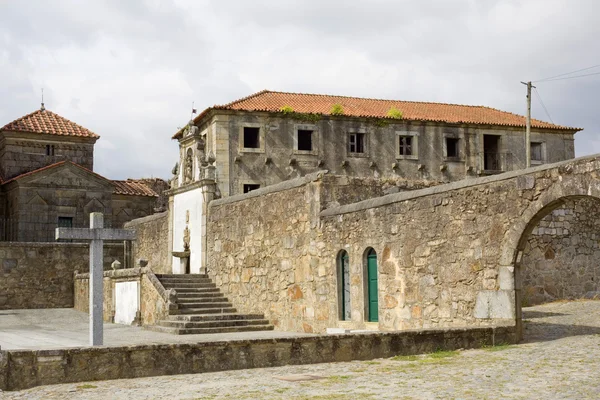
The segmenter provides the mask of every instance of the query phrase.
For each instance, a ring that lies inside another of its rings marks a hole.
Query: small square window
[[[313,132],[312,130],[308,130],[298,129],[297,134],[297,150],[302,151],[312,151],[312,138]]]
[[[260,188],[260,184],[244,184],[243,187],[243,193],[247,193],[253,190],[259,189]]]
[[[363,133],[353,133],[349,134],[349,147],[348,149],[349,153],[357,153],[361,154],[365,152],[364,147],[365,138],[365,134]]]
[[[453,138],[447,137],[446,140],[446,157],[449,158],[459,158],[460,155],[459,150],[459,139],[457,138]]]
[[[70,228],[73,227],[73,218],[71,217],[60,217],[59,215],[57,223],[58,227],[66,228]]]
[[[260,148],[260,128],[256,127],[244,127],[243,130],[244,135],[243,136],[243,148]]]
[[[399,136],[399,152],[398,154],[402,156],[412,156],[413,154],[412,142],[413,138],[412,136]]]
[[[543,158],[542,143],[537,142],[539,143],[530,143],[530,151],[531,161],[537,161],[542,162]]]

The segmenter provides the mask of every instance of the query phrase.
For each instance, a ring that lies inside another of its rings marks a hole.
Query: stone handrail
[[[150,267],[142,267],[142,272],[146,274],[149,280],[153,285],[159,294],[166,304],[169,304],[170,300],[170,293],[172,291],[167,291],[162,284]]]

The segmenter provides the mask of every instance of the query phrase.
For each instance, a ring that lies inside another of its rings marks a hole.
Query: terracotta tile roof
[[[404,120],[417,121],[443,122],[455,124],[492,125],[511,127],[525,127],[525,117],[515,114],[483,106],[474,106],[438,103],[374,99],[327,95],[278,92],[265,90],[224,105],[216,105],[205,110],[196,117],[194,121],[199,122],[210,110],[226,110],[280,112],[282,107],[287,106],[291,107],[294,112],[330,115],[332,106],[336,104],[342,105],[344,116],[370,118],[388,118],[389,109],[394,108],[402,112]],[[533,119],[532,128],[578,131],[582,129],[557,125]],[[180,129],[172,138],[180,138],[184,129]]]
[[[124,181],[122,180],[112,180],[115,188],[113,194],[145,196],[158,197],[159,195],[155,191],[145,184],[144,185],[143,180],[137,180],[129,179]]]
[[[70,164],[95,176],[103,180],[108,181],[108,179],[80,165],[69,161],[62,161],[31,171],[27,172],[12,178],[2,183],[6,184],[11,182],[22,178],[28,176],[50,169],[66,164]]]
[[[28,132],[39,133],[63,136],[72,136],[94,138],[99,138],[99,136],[91,131],[63,117],[48,110],[40,109],[13,121],[4,126],[0,130],[23,132]]]

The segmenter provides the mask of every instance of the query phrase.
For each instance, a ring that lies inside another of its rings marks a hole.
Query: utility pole
[[[531,146],[530,142],[531,126],[531,91],[533,86],[531,81],[526,82],[520,82],[527,86],[527,103],[526,126],[525,144],[526,154],[526,168],[529,168],[531,165]]]

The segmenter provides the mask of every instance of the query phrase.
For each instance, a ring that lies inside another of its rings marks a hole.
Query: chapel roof
[[[112,180],[115,188],[113,194],[131,195],[144,196],[157,197],[160,195],[158,193],[144,183],[144,179],[139,180],[129,179],[126,180]]]
[[[205,110],[195,118],[193,122],[198,122],[212,110],[223,110],[275,112],[282,112],[282,108],[289,107],[295,112],[325,115],[330,115],[333,104],[338,104],[342,106],[344,116],[368,118],[392,118],[388,116],[389,109],[398,109],[402,114],[402,120],[415,121],[442,122],[456,124],[491,125],[510,127],[525,127],[525,117],[520,115],[484,106],[476,106],[440,103],[377,99],[316,94],[280,92],[265,90],[223,105],[216,105]],[[578,131],[582,129],[563,126],[538,120],[532,118],[532,128],[544,129]],[[184,129],[180,129],[172,138],[177,139],[181,137]]]
[[[0,131],[28,132],[64,136],[94,138],[99,138],[100,136],[85,128],[49,110],[42,108],[13,121],[0,128]]]

